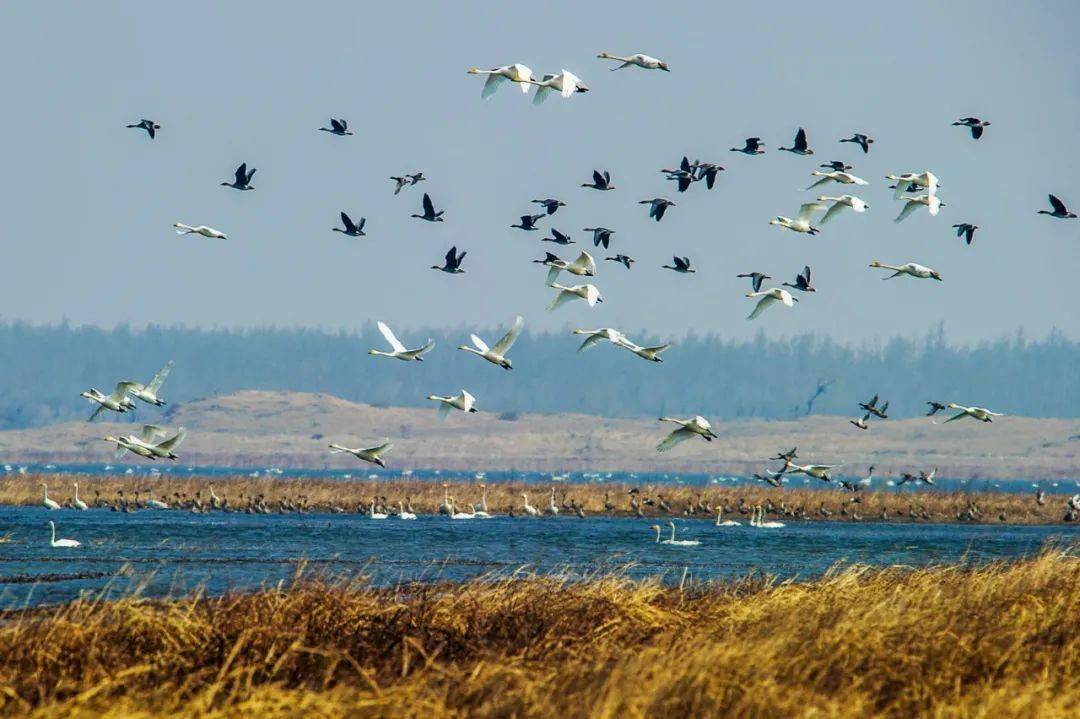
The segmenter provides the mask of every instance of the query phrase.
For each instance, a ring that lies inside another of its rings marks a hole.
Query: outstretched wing
[[[147,386],[148,390],[155,395],[169,375],[174,363],[170,359],[163,367],[151,380]]]
[[[546,280],[546,285],[549,286],[557,280],[558,276],[561,271],[561,268],[557,266],[551,266],[549,269]]]
[[[376,325],[383,336],[395,352],[403,352],[407,351],[403,344],[398,340],[390,328],[386,324],[379,320]]]
[[[582,352],[596,346],[605,340],[607,338],[602,334],[597,333],[590,336],[578,347],[578,352]]]
[[[170,438],[163,441],[156,445],[157,448],[169,451],[176,449],[182,443],[186,436],[186,428],[180,427],[177,432],[177,434]]]
[[[951,417],[943,422],[946,423],[963,418],[968,416],[966,412],[962,412]]]
[[[165,431],[160,426],[154,425],[144,425],[141,432],[140,438],[142,442],[152,445],[157,443],[157,441],[165,436]]]
[[[1048,199],[1055,213],[1062,214],[1067,214],[1067,209],[1063,202],[1058,198],[1052,194],[1048,194]]]
[[[104,411],[104,406],[99,404],[89,418],[87,422],[92,422],[98,417],[100,413]]]
[[[894,223],[900,223],[914,211],[920,204],[913,201],[907,201],[900,213],[894,221]]]
[[[494,347],[494,351],[500,355],[504,355],[509,351],[519,335],[523,327],[524,322],[523,317],[517,316],[513,325],[507,333],[498,341]]]
[[[577,298],[576,294],[561,289],[556,296],[547,307],[548,311],[552,311]]]
[[[434,215],[435,213],[433,203],[429,195],[426,192],[423,197],[422,202],[423,208],[426,215]]]
[[[136,387],[138,383],[131,381],[122,381],[117,384],[112,395],[108,398],[117,401],[123,400],[127,394],[129,389]]]
[[[820,221],[821,226],[825,224],[831,219],[842,211],[845,206],[844,203],[836,202],[828,209]]]
[[[771,296],[763,296],[758,302],[754,309],[748,317],[747,319],[752,320],[758,316],[776,300]]]
[[[573,263],[574,268],[582,272],[589,274],[595,274],[596,267],[594,258],[587,252],[583,251]]]
[[[473,343],[481,352],[485,353],[489,351],[489,347],[482,339],[475,334],[470,334],[470,338]]]
[[[689,430],[684,427],[680,427],[672,432],[663,440],[657,446],[657,452],[663,452],[667,451],[675,446],[693,437],[695,433]]]
[[[507,78],[501,75],[495,74],[489,74],[482,89],[481,96],[483,98],[488,98],[498,89]]]
[[[810,203],[805,203],[800,206],[800,210],[798,216],[798,221],[809,221],[811,214],[815,211],[820,210],[825,208],[825,205],[817,202],[812,202]]]

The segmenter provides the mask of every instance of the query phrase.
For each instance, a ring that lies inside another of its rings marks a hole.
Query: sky
[[[533,329],[613,325],[677,338],[693,331],[740,338],[818,331],[849,342],[924,333],[942,321],[952,342],[971,343],[1024,329],[1032,337],[1056,329],[1080,338],[1080,318],[1071,299],[1080,251],[1080,223],[1037,216],[1051,191],[1080,211],[1076,130],[1080,109],[1076,3],[761,3],[386,3],[140,2],[6,3],[0,9],[0,60],[6,69],[0,190],[4,210],[0,320],[92,324],[354,328],[378,318],[398,328],[505,325],[519,312]],[[549,314],[544,268],[529,262],[551,249],[564,256],[591,246],[582,227],[615,228],[613,249],[638,259],[632,271],[603,261],[595,280],[606,301],[594,309],[577,302]],[[820,161],[844,159],[871,184],[855,192],[872,206],[865,215],[842,214],[813,238],[768,225],[819,193],[803,191]],[[482,101],[482,81],[464,70],[518,62],[540,73],[570,69],[592,91],[536,106],[509,85]],[[748,283],[733,275],[759,269],[787,282],[810,263],[818,290],[792,309],[775,308],[749,323]],[[899,225],[885,173],[928,169],[939,175],[945,207],[935,219],[922,210]],[[725,166],[714,191],[699,183],[681,195],[659,172],[685,155]],[[946,281],[881,280],[870,260],[916,262],[939,269]],[[651,54],[669,62],[671,73],[632,68],[613,73],[597,52]],[[568,203],[535,234],[509,228],[543,196]],[[213,225],[229,234],[227,242],[173,234],[172,222]],[[356,239],[332,231],[341,210],[367,218],[367,237]],[[258,169],[252,193],[219,186],[244,161]],[[462,276],[433,272],[451,244],[468,251]],[[801,125],[807,130],[814,157],[777,152]],[[425,190],[447,214],[441,225],[415,220]],[[993,122],[979,142],[950,122],[970,114]],[[605,194],[582,188],[594,168],[609,169],[617,189]],[[390,176],[419,170],[431,179],[394,197]],[[678,202],[658,224],[638,201],[657,196]],[[764,138],[767,154],[753,158],[728,151],[750,135]],[[698,274],[686,276],[659,269],[675,254],[690,256]],[[356,135],[344,138],[317,131],[332,116],[346,118]],[[145,117],[164,125],[156,141],[123,126]],[[839,140],[855,130],[877,139],[869,155]],[[539,241],[553,225],[579,242],[566,249]],[[956,238],[950,226],[963,221],[980,226],[971,248]]]

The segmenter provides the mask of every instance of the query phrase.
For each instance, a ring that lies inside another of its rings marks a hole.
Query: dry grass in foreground
[[[542,578],[376,589],[324,582],[300,583],[289,590],[158,603],[134,598],[102,603],[88,601],[4,617],[0,627],[0,714],[51,716],[442,716],[515,717],[864,716],[1067,717],[1080,713],[1080,558],[1052,548],[1032,559],[980,568],[845,569],[808,584],[778,584],[762,578],[682,589],[609,577],[578,583]]]

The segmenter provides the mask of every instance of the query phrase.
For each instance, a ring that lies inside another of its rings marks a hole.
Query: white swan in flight
[[[796,232],[805,233],[815,235],[819,230],[811,225],[811,216],[813,212],[825,209],[825,205],[817,202],[801,204],[798,216],[794,219],[788,218],[784,216],[777,216],[768,223],[771,225],[777,225]]]
[[[963,406],[955,403],[950,403],[946,406],[950,409],[959,410],[959,413],[944,421],[946,423],[968,417],[987,423],[992,422],[993,417],[1004,416],[1004,413],[997,413],[984,408],[974,406],[970,407]]]
[[[646,69],[658,69],[666,72],[670,71],[668,65],[664,62],[658,59],[644,54],[638,53],[624,57],[611,54],[604,52],[600,52],[597,57],[601,59],[614,60],[623,63],[618,66],[610,69],[613,71],[633,66],[637,66]]]
[[[469,413],[475,413],[479,411],[475,406],[475,398],[467,391],[463,389],[457,396],[445,396],[429,395],[427,399],[433,401],[439,402],[438,415],[440,419],[444,419],[452,408]]]
[[[636,355],[649,361],[659,363],[664,361],[659,355],[671,347],[671,343],[667,343],[662,345],[644,347],[628,341],[619,345]]]
[[[573,334],[578,335],[587,335],[587,337],[579,347],[578,352],[587,350],[599,344],[604,341],[607,341],[618,346],[625,346],[629,341],[625,335],[617,329],[604,327],[596,329],[577,329],[573,330]]]
[[[508,370],[512,369],[512,361],[505,356],[511,348],[522,330],[524,322],[523,317],[517,316],[513,325],[506,333],[494,346],[490,347],[479,337],[475,334],[470,335],[471,340],[476,348],[460,345],[457,349],[475,354],[491,363]]]
[[[476,68],[470,68],[466,73],[477,75],[488,75],[481,93],[481,97],[486,98],[492,95],[507,80],[518,84],[523,94],[528,92],[530,83],[533,79],[533,73],[531,69],[519,62],[511,65],[503,66],[487,70]]]
[[[56,539],[56,533],[55,524],[51,519],[49,522],[51,530],[51,536],[50,545],[53,547],[65,547],[74,548],[79,547],[82,545],[79,541],[72,539]]]
[[[901,275],[907,275],[918,278],[925,279],[933,279],[939,281],[943,281],[939,272],[931,268],[912,262],[894,266],[874,260],[868,265],[872,268],[878,268],[891,270],[895,273],[884,278],[885,280],[894,278]]]
[[[129,394],[133,397],[149,404],[157,406],[163,406],[167,403],[157,395],[158,392],[171,371],[174,362],[170,360],[153,377],[150,382],[144,385],[139,383],[132,382],[132,387],[129,388]]]
[[[785,473],[796,474],[802,474],[825,481],[831,481],[830,471],[844,465],[819,465],[815,464],[801,465],[794,464],[789,458],[785,462]]]
[[[747,293],[746,297],[751,298],[760,297],[755,307],[747,319],[752,320],[775,303],[779,302],[788,307],[793,307],[794,303],[799,301],[798,298],[793,297],[788,291],[782,288],[773,288],[765,290]]]
[[[838,171],[824,172],[817,170],[811,172],[812,176],[821,178],[805,189],[809,190],[833,181],[842,184],[869,185],[867,181],[843,171]]]
[[[660,417],[658,421],[675,423],[681,426],[672,432],[657,445],[657,452],[667,451],[679,444],[695,436],[699,436],[709,441],[719,436],[712,431],[711,424],[707,419],[701,416],[695,416],[686,420],[668,417]]]
[[[434,341],[429,338],[426,344],[417,349],[409,350],[398,340],[390,328],[383,321],[378,321],[377,326],[380,332],[391,346],[392,351],[386,352],[374,349],[369,350],[369,355],[380,356],[394,358],[404,361],[423,361],[423,355],[430,351],[435,345]]]
[[[186,428],[179,427],[175,435],[169,438],[165,438],[165,432],[162,428],[155,425],[144,425],[142,437],[131,435],[125,438],[129,443],[143,447],[155,458],[176,460],[180,458],[174,452],[186,438]]]
[[[382,444],[374,447],[364,448],[350,448],[333,443],[329,443],[330,453],[347,453],[352,455],[361,460],[386,468],[386,461],[380,456],[394,446],[391,442],[387,441]]]
[[[588,92],[589,88],[576,76],[564,68],[558,75],[545,74],[542,81],[529,80],[528,83],[536,86],[532,104],[540,104],[544,102],[552,91],[558,91],[562,97],[567,98],[576,93]]]
[[[833,202],[820,221],[820,225],[824,225],[830,220],[842,211],[846,207],[850,207],[855,213],[862,213],[869,209],[869,205],[859,198],[848,194],[837,196],[821,196],[817,198],[818,202]]]
[[[599,302],[603,302],[603,299],[598,289],[592,284],[577,285],[568,287],[552,282],[548,286],[560,291],[547,307],[550,312],[575,299],[584,299],[591,308]]]
[[[93,421],[102,411],[106,410],[122,413],[135,408],[134,402],[127,396],[129,391],[136,383],[128,381],[122,381],[117,384],[112,394],[105,395],[95,387],[83,392],[79,395],[99,405],[91,415],[88,421]]]
[[[904,193],[908,191],[911,185],[915,185],[926,189],[928,194],[935,195],[937,192],[939,184],[938,178],[931,171],[927,170],[922,173],[910,173],[892,174],[886,175],[885,179],[892,180],[896,183],[894,195],[894,199],[899,199]]]
[[[179,222],[175,222],[173,226],[177,229],[177,234],[182,235],[195,233],[208,238],[228,240],[228,236],[225,233],[208,226],[203,225],[193,226]]]
[[[544,260],[535,260],[533,261],[549,267],[546,283],[549,287],[556,281],[560,272],[566,271],[577,276],[595,276],[596,266],[594,258],[586,251],[582,251],[578,258],[572,262],[565,261],[550,253],[546,253]]]
[[[935,195],[928,194],[913,196],[905,195],[900,198],[906,202],[900,213],[894,220],[894,223],[900,223],[920,206],[925,206],[931,216],[937,216],[941,207],[946,205]]]
[[[660,540],[661,529],[659,525],[651,525],[651,529],[655,530],[656,536],[655,543],[677,546],[696,546],[700,545],[700,541],[696,540],[675,540],[675,526],[673,522],[668,521],[668,525],[671,529],[671,535],[669,539]]]

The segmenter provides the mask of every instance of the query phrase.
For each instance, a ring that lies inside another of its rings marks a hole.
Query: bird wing
[[[501,85],[507,78],[501,75],[495,74],[489,74],[482,89],[481,96],[482,98],[486,98],[492,95]]]
[[[391,442],[386,442],[378,446],[370,448],[366,448],[361,451],[370,454],[374,456],[378,456],[384,452],[392,448],[394,444]]]
[[[966,412],[962,412],[955,415],[944,421],[946,423],[956,420],[961,419],[968,416]]]
[[[604,185],[605,181],[604,176],[598,171],[594,169],[593,174],[594,185]]]
[[[422,200],[422,204],[426,215],[434,215],[435,213],[434,207],[431,199],[429,195],[425,193]]]
[[[589,336],[579,347],[577,351],[582,352],[595,346],[602,342],[607,338],[602,334],[598,333]]]
[[[140,440],[144,443],[153,445],[161,438],[165,436],[165,431],[160,426],[154,425],[144,425],[140,435]]]
[[[453,268],[457,266],[458,262],[456,251],[456,246],[452,246],[445,256],[445,265],[450,268]]]
[[[546,308],[550,311],[557,309],[572,300],[578,297],[576,294],[565,290],[561,290]]]
[[[377,326],[379,330],[395,352],[403,352],[407,351],[403,344],[398,340],[390,328],[383,321],[378,321]]]
[[[435,345],[435,343],[433,340],[429,339],[426,344],[416,350],[413,351],[414,356],[419,357],[431,351]]]
[[[752,312],[747,319],[753,320],[758,316],[774,302],[776,301],[772,296],[766,295],[760,299]]]
[[[169,375],[173,366],[173,361],[170,360],[154,376],[146,387],[146,388],[155,395]]]
[[[497,354],[504,355],[510,350],[520,333],[523,327],[524,322],[523,317],[517,316],[513,325],[501,339],[494,345],[494,350]]]
[[[582,251],[578,258],[573,262],[572,266],[578,270],[585,273],[594,274],[596,269],[595,259],[586,251]]]
[[[475,334],[470,334],[470,338],[473,343],[480,352],[487,353],[490,349],[486,343],[479,337]]]
[[[894,223],[899,223],[911,214],[918,207],[919,203],[912,201],[907,201],[900,213],[894,221]]]
[[[563,79],[561,91],[562,97],[569,98],[576,90],[579,80],[576,76],[564,69],[563,69],[561,73]]]
[[[675,446],[693,437],[695,433],[685,427],[681,427],[673,431],[657,445],[657,452],[663,452],[667,451]]]
[[[115,401],[120,401],[124,399],[129,389],[134,388],[138,383],[130,381],[123,381],[118,383],[109,398]]]
[[[1062,214],[1067,214],[1067,208],[1061,200],[1052,194],[1048,195],[1049,202],[1055,213]]]
[[[825,184],[831,181],[833,179],[829,177],[823,177],[809,186],[804,190],[809,190],[814,188]]]
[[[104,405],[99,404],[89,418],[87,422],[93,422],[97,418],[100,413],[104,411]]]
[[[247,176],[246,167],[246,163],[242,163],[236,170],[234,174],[234,178],[235,184],[245,184]]]
[[[156,445],[157,449],[170,450],[177,449],[186,437],[186,428],[180,427],[174,436],[161,442]]]
[[[587,285],[586,294],[586,300],[589,306],[592,307],[596,304],[600,297],[600,293],[596,287],[592,285]]]
[[[810,203],[805,203],[800,206],[800,210],[798,216],[798,221],[809,221],[811,214],[815,211],[820,210],[825,208],[825,205],[817,202],[812,202]]]
[[[355,230],[355,225],[346,213],[342,211],[340,214],[340,217],[344,227],[349,233]]]
[[[450,405],[444,402],[440,401],[437,410],[437,416],[440,421],[445,420],[450,411]]]
[[[755,273],[752,277],[752,287],[754,292],[760,291],[761,286],[765,278],[763,274]]]
[[[541,104],[546,100],[552,89],[546,84],[536,85],[532,104],[537,105]],[[545,83],[549,79],[545,76]]]
[[[795,141],[794,145],[796,149],[806,149],[807,145],[807,140],[805,131],[803,128],[799,128],[795,137]]]
[[[554,282],[557,280],[558,276],[562,269],[557,266],[551,266],[549,269],[546,280],[546,285],[550,286]]]
[[[845,206],[844,203],[836,202],[828,209],[820,221],[821,226],[825,224],[831,219],[842,211]]]

